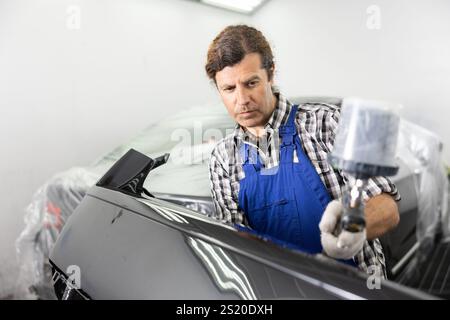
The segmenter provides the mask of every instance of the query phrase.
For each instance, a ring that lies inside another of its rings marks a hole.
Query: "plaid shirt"
[[[226,223],[235,223],[249,226],[245,213],[240,208],[238,203],[239,181],[245,177],[242,166],[243,160],[239,153],[239,147],[243,142],[257,147],[263,166],[267,169],[278,167],[279,161],[279,154],[281,140],[278,133],[280,126],[286,122],[292,107],[291,103],[279,92],[275,92],[277,99],[277,105],[268,122],[265,126],[265,135],[257,138],[237,124],[233,133],[218,142],[212,152],[210,159],[210,176],[212,195],[216,211],[214,217]],[[299,105],[295,121],[305,154],[308,156],[332,198],[337,199],[341,198],[342,188],[349,179],[342,172],[331,167],[327,161],[327,155],[333,148],[334,140],[340,116],[340,108],[334,105],[319,103],[307,103]],[[364,248],[354,257],[359,269],[372,274],[377,270],[386,278],[385,261],[381,244],[379,239],[365,241]],[[400,201],[400,196],[395,185],[387,177],[373,177],[369,182],[363,193],[365,200],[385,192],[392,195],[395,200]],[[295,152],[293,162],[299,162]]]

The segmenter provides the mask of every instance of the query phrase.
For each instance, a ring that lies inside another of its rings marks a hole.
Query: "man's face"
[[[261,58],[258,53],[252,53],[246,55],[242,61],[233,66],[229,66],[216,73],[216,83],[222,99],[230,115],[237,123],[246,128],[259,128],[264,126],[269,119],[275,107],[276,99],[273,94],[272,89],[273,80],[268,81],[268,75],[266,70],[262,68]]]

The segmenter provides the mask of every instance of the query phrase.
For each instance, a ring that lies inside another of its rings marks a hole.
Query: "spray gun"
[[[363,100],[356,98],[347,98],[343,100],[341,116],[333,150],[327,159],[332,166],[343,171],[349,180],[342,194],[343,213],[337,226],[336,235],[342,230],[353,232],[361,232],[365,227],[363,191],[371,177],[380,176],[392,176],[397,173],[398,167],[395,162],[395,158],[399,126],[398,106],[384,102]]]

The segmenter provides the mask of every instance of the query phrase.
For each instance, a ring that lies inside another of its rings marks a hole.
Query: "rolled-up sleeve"
[[[400,201],[401,197],[395,184],[387,177],[381,176],[373,177],[369,179],[366,187],[363,194],[364,198],[366,201],[370,198],[374,197],[382,193],[386,193],[392,196],[395,201]]]

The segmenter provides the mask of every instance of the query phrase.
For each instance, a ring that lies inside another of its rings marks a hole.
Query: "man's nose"
[[[236,101],[239,106],[246,106],[249,104],[250,100],[250,95],[248,91],[245,88],[241,87],[237,87],[236,93],[237,95],[237,101]]]

